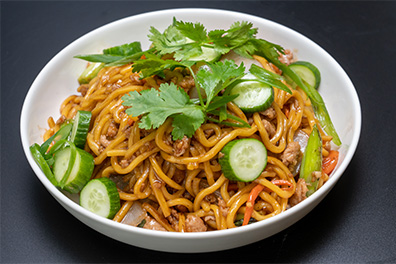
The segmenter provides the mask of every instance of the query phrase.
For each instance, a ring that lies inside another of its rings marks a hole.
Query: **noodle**
[[[292,172],[294,168],[282,160],[283,153],[294,140],[295,133],[300,130],[310,134],[314,125],[318,126],[324,142],[323,155],[329,155],[324,144],[332,139],[325,135],[314,115],[309,99],[300,88],[292,89],[292,95],[275,88],[274,101],[268,111],[246,114],[232,102],[227,104],[227,112],[249,123],[251,128],[229,127],[208,121],[196,130],[192,138],[184,141],[173,141],[171,137],[172,127],[170,118],[157,129],[145,130],[138,127],[139,118],[128,116],[124,111],[128,108],[123,105],[121,97],[126,93],[159,87],[160,82],[171,81],[180,84],[186,77],[181,70],[166,71],[164,79],[155,76],[140,80],[137,73],[133,73],[130,65],[105,67],[87,84],[81,85],[78,89],[81,95],[73,95],[64,100],[60,108],[61,118],[56,124],[51,116],[48,120],[49,128],[44,135],[45,140],[54,134],[65,120],[73,118],[78,110],[92,111],[92,119],[85,149],[94,156],[95,167],[93,178],[107,177],[125,184],[118,186],[122,207],[113,219],[120,223],[134,203],[139,202],[147,213],[167,231],[191,232],[191,221],[197,221],[204,230],[218,230],[236,227],[236,222],[246,210],[250,192],[258,184],[265,187],[258,194],[251,217],[259,222],[287,210],[298,186]],[[247,183],[230,181],[222,173],[218,160],[220,151],[229,142],[238,138],[255,138],[263,142],[268,152],[268,165],[256,180]],[[253,56],[265,69],[276,73],[272,65],[262,57]],[[324,174],[320,180],[319,186],[323,185],[328,176]]]

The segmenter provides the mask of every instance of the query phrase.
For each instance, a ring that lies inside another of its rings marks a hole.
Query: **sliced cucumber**
[[[270,107],[274,99],[274,91],[273,87],[263,83],[255,81],[242,81],[236,85],[230,90],[230,95],[240,94],[233,101],[240,109],[246,113],[250,113],[263,111]],[[256,79],[256,77],[252,74],[249,73],[241,79]]]
[[[317,67],[312,64],[312,63],[304,61],[298,61],[289,65],[289,69],[290,68],[296,73],[300,76],[300,78],[308,84],[316,89],[318,89],[319,85],[320,85],[321,77],[320,72]]]
[[[97,178],[99,179],[94,179],[88,182],[81,192],[80,197],[80,205],[86,209],[100,216],[108,218],[113,218],[120,208],[120,198],[117,189],[116,184],[108,178]]]
[[[259,177],[262,172],[265,168],[267,164],[267,151],[263,143],[257,139],[249,138],[240,139],[234,140],[226,144],[221,151],[222,155],[219,160],[224,176],[231,180],[246,182],[252,181]]]
[[[193,61],[205,61],[210,63],[214,62],[219,61],[222,56],[222,54],[214,49],[215,48],[202,47],[202,52],[204,52],[200,55],[189,58],[188,60]]]
[[[72,170],[71,170],[69,175],[66,179],[63,189],[71,193],[76,193],[80,192],[90,179],[92,175],[94,167],[94,159],[92,155],[85,151],[81,149],[77,148],[76,155]]]
[[[86,141],[87,135],[89,128],[92,115],[91,112],[87,111],[83,111],[79,110],[76,115],[74,121],[70,136],[70,141],[74,143],[77,147],[83,149],[85,145]]]
[[[76,159],[76,147],[73,145],[70,146],[65,148],[54,153],[54,162],[53,171],[55,178],[59,184],[60,187],[63,188],[68,177],[73,167],[74,163]]]
[[[78,193],[85,185],[91,177],[94,167],[94,160],[92,155],[81,149],[75,147],[74,144],[70,143],[70,146],[55,152],[54,159],[54,164],[53,171],[55,178],[59,184],[60,187],[70,193]]]

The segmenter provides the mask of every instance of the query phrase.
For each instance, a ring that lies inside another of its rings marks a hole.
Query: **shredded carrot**
[[[286,187],[281,188],[282,190],[289,191],[293,189],[293,184],[290,182],[286,180],[272,180],[271,182],[276,185],[279,186],[283,185],[287,185],[289,187],[285,188]]]
[[[285,105],[284,108],[284,113],[287,118],[289,118],[290,110],[290,106],[289,105]]]
[[[247,225],[251,217],[253,212],[253,208],[255,201],[259,194],[264,188],[264,186],[260,184],[257,184],[251,191],[248,200],[246,203],[246,208],[244,216],[244,220],[242,226],[243,226]]]
[[[322,171],[327,174],[330,174],[334,169],[338,162],[339,152],[334,150],[329,151],[329,155],[323,159],[322,164]]]

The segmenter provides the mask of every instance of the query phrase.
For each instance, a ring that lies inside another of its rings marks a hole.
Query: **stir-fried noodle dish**
[[[78,93],[65,99],[60,107],[60,117],[56,121],[50,116],[42,145],[33,144],[30,149],[37,163],[51,182],[60,189],[66,192],[79,194],[80,205],[94,213],[125,224],[155,230],[179,232],[199,232],[227,229],[250,224],[277,215],[303,201],[326,183],[338,160],[338,148],[341,144],[320,94],[320,71],[310,62],[298,61],[294,53],[276,44],[256,37],[257,29],[249,22],[235,22],[230,28],[208,31],[202,24],[175,20],[163,33],[152,27],[148,36],[152,44],[148,50],[142,50],[139,41],[106,49],[100,54],[76,55],[76,59],[87,60],[87,67],[79,78]]]

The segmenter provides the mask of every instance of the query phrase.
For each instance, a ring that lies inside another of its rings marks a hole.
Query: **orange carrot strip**
[[[339,154],[339,152],[334,150],[329,151],[329,155],[323,159],[322,164],[322,169],[326,174],[330,174],[334,169],[338,162]]]
[[[251,191],[248,200],[246,203],[246,208],[244,216],[244,220],[242,226],[243,226],[247,225],[250,219],[253,212],[253,208],[255,201],[259,194],[264,188],[264,186],[260,184],[257,184]]]
[[[293,184],[290,182],[286,180],[272,180],[271,182],[276,185],[279,186],[283,185],[287,185],[289,187],[285,188],[281,188],[282,190],[289,191],[293,189]]]

